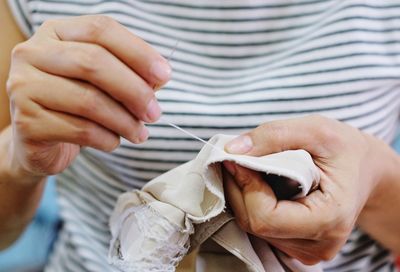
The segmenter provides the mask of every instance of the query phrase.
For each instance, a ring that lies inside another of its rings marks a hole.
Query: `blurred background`
[[[0,251],[0,272],[31,272],[42,271],[43,267],[47,260],[58,231],[61,225],[59,218],[58,209],[56,199],[56,194],[55,181],[54,177],[50,177],[47,183],[45,191],[35,218],[20,238],[15,242],[13,246],[4,251]]]

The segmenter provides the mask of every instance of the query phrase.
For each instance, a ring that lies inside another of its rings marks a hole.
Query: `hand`
[[[224,149],[231,153],[259,156],[288,150],[303,149],[309,152],[320,171],[321,177],[319,189],[312,192],[304,198],[296,200],[278,200],[270,186],[264,181],[260,173],[245,168],[228,161],[224,161],[224,185],[226,196],[238,223],[242,229],[265,240],[282,251],[306,264],[314,264],[322,260],[328,260],[333,258],[346,241],[363,207],[382,176],[380,168],[384,159],[379,152],[382,142],[347,125],[334,120],[318,116],[310,116],[297,119],[278,121],[266,123],[228,143]],[[380,157],[380,161],[375,160]]]
[[[149,134],[143,122],[154,122],[159,118],[161,111],[154,94],[154,88],[166,83],[170,76],[170,68],[166,60],[146,43],[109,17],[97,15],[46,21],[37,31],[31,39],[16,46],[12,53],[12,63],[7,84],[7,89],[10,100],[13,132],[13,141],[11,151],[13,158],[22,169],[32,175],[44,176],[61,172],[70,164],[79,152],[82,145],[110,152],[118,146],[121,136],[135,143],[145,142]]]

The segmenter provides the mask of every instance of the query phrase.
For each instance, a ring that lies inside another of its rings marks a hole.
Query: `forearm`
[[[12,132],[10,126],[0,133],[0,221],[0,250],[10,245],[15,240],[16,240],[34,215],[39,203],[43,190],[45,182],[45,178],[31,176],[18,167],[12,154]]]
[[[358,219],[358,225],[371,236],[378,241],[384,246],[398,254],[400,253],[400,158],[388,147],[386,146],[381,148],[381,152],[379,156],[377,154],[375,163],[383,170],[382,177],[375,189],[372,193]]]

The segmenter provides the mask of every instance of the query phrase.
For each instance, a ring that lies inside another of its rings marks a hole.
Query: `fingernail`
[[[236,168],[233,162],[229,161],[223,161],[223,164],[226,169],[226,171],[227,169],[229,173],[234,176],[236,172]]]
[[[171,73],[171,68],[167,62],[162,60],[156,60],[152,65],[150,70],[154,77],[156,77],[156,79],[163,83],[169,80]]]
[[[141,131],[139,135],[139,140],[141,143],[147,140],[149,136],[149,132],[147,128],[144,126]]]
[[[228,153],[239,154],[243,154],[248,152],[252,149],[253,145],[251,138],[247,135],[242,135],[238,137],[229,142],[225,145],[225,148]]]
[[[154,122],[158,120],[161,114],[161,109],[155,97],[149,102],[149,103],[147,107],[147,111],[146,115],[147,119],[143,121],[150,122]]]

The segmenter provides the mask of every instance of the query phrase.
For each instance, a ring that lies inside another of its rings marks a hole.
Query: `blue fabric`
[[[42,267],[46,263],[49,252],[57,234],[59,219],[58,212],[58,208],[56,204],[56,194],[55,181],[53,177],[50,177],[46,185],[45,191],[36,215],[33,221],[20,238],[16,241],[14,245],[4,251],[0,252],[0,271],[11,271],[15,272],[30,271],[41,271]]]

